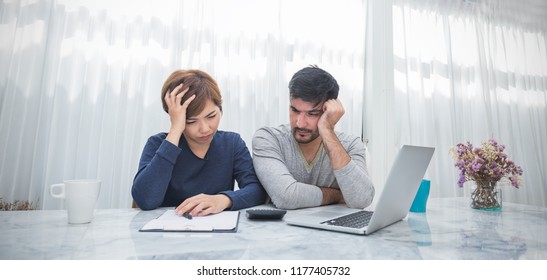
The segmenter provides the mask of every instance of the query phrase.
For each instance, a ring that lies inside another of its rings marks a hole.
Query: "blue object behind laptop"
[[[410,212],[426,212],[426,207],[429,194],[430,190],[430,180],[423,179],[418,190],[410,209]]]

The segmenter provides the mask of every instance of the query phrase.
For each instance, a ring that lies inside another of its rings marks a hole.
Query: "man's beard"
[[[319,137],[319,135],[318,131],[314,131],[306,129],[293,128],[293,136],[296,141],[301,144],[307,144],[313,141]],[[304,139],[298,135],[299,133],[300,132],[309,133],[307,138]]]

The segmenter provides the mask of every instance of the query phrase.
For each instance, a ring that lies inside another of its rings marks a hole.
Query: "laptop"
[[[333,205],[304,209],[304,213],[292,215],[288,215],[285,219],[286,223],[290,225],[350,233],[367,235],[386,227],[405,218],[408,212],[432,157],[435,148],[405,145],[400,150],[390,171],[384,187],[375,207],[374,211],[367,211],[363,209],[351,209],[344,205]]]

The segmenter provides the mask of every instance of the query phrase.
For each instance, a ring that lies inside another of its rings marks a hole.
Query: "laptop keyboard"
[[[354,228],[361,228],[367,226],[372,216],[373,212],[371,211],[359,211],[354,213],[353,213],[333,219],[328,220],[321,223],[322,224]]]

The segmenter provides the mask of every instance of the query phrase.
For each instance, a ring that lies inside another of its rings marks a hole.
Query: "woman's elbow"
[[[149,201],[143,200],[145,201],[135,201],[135,202],[140,209],[143,210],[153,210],[158,208],[159,206],[158,204],[154,203],[153,203]]]
[[[141,206],[140,204],[137,204],[141,210],[145,210],[145,211],[157,209],[158,207],[159,206],[145,204]]]
[[[138,197],[136,198],[133,194],[133,201],[136,206],[142,210],[153,210],[158,208],[161,204],[161,202],[156,202],[149,199],[139,199]]]

